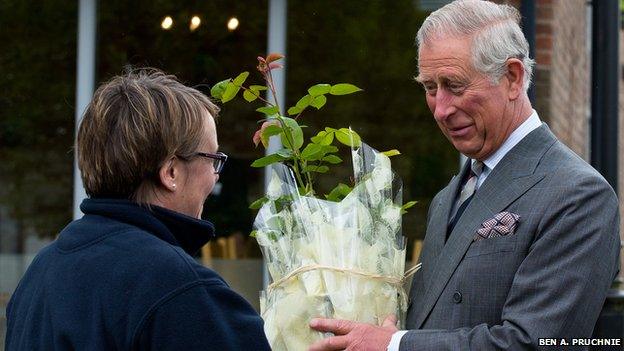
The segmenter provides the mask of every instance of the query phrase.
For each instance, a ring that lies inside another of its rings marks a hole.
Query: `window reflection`
[[[0,98],[0,345],[4,345],[4,338],[6,326],[5,310],[11,294],[36,252],[54,237],[72,217],[73,154],[75,77],[77,25],[78,14],[77,3],[58,0],[52,0],[44,2],[0,1],[0,22],[3,28],[0,32],[0,40],[4,46],[0,53],[0,85],[3,89]]]

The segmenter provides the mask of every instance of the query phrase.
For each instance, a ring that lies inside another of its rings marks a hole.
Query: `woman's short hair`
[[[156,69],[149,68],[130,71],[123,75],[114,77],[97,89],[85,112],[79,127],[76,144],[78,163],[86,193],[91,197],[101,197],[124,198],[140,203],[147,204],[152,197],[155,188],[159,183],[159,170],[163,164],[173,156],[188,157],[199,149],[205,131],[204,126],[207,112],[215,119],[219,108],[206,96],[194,88],[188,87],[179,82],[175,76],[166,74]]]
[[[527,91],[531,82],[535,61],[529,57],[529,45],[519,25],[521,17],[517,9],[508,5],[500,5],[488,1],[476,0],[457,0],[433,12],[424,22],[417,34],[417,45],[420,47],[431,40],[437,40],[446,36],[457,37],[466,37],[472,39],[472,63],[475,68],[489,77],[493,83],[497,83],[506,72],[506,61],[510,58],[516,58],[522,61],[525,72],[523,89]]]

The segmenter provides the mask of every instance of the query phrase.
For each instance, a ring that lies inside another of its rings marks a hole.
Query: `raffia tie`
[[[267,290],[272,290],[293,279],[303,273],[315,270],[326,270],[361,276],[386,282],[397,287],[401,287],[405,282],[409,278],[421,268],[422,263],[418,263],[404,273],[403,277],[391,277],[359,271],[358,270],[321,265],[308,265],[299,267],[280,279],[274,282],[267,287]]]
[[[274,282],[267,287],[267,291],[270,291],[293,279],[303,273],[315,270],[326,270],[362,276],[368,278],[380,280],[390,284],[396,287],[400,297],[401,304],[405,310],[407,307],[407,295],[405,291],[402,287],[406,280],[420,269],[423,263],[418,263],[404,273],[403,277],[389,277],[360,271],[352,269],[340,268],[331,266],[319,265],[308,265],[297,268],[282,278]]]

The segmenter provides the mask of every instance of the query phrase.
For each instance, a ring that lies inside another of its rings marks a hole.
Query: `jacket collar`
[[[144,230],[173,245],[181,247],[188,254],[193,255],[211,239],[215,237],[215,229],[213,224],[206,220],[197,219],[168,209],[153,205],[148,209],[128,200],[118,199],[91,198],[83,200],[80,207],[82,212],[88,215],[98,215],[120,221],[137,227]]]

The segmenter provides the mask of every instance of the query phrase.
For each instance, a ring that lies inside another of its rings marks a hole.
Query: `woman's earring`
[[[176,184],[174,184],[176,183],[172,184],[172,186],[175,190],[176,187]]]

